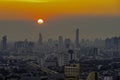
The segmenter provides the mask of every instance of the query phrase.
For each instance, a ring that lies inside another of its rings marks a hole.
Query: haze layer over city
[[[0,80],[120,80],[120,30],[120,0],[0,0]]]

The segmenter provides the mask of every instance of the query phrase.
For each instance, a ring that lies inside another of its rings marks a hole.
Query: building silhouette
[[[79,29],[76,29],[76,36],[75,43],[77,49],[79,46]]]
[[[26,38],[24,41],[18,41],[14,43],[15,50],[19,53],[29,53],[33,51],[34,46],[34,42],[30,41],[29,42]]]
[[[43,44],[43,40],[42,35],[43,34],[39,33],[38,45],[41,46]]]
[[[58,43],[60,48],[62,48],[63,47],[63,43],[64,41],[62,36],[59,36],[58,39]]]
[[[68,52],[70,55],[70,63],[72,63],[73,57],[73,52],[74,54],[73,50],[68,50]]]
[[[7,36],[6,35],[2,37],[1,44],[1,49],[3,50],[7,49]]]
[[[67,37],[64,41],[65,45],[65,48],[69,49],[71,45],[71,40],[68,38]]]

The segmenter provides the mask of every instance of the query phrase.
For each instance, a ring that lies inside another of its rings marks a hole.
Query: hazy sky
[[[40,31],[43,35],[44,39],[52,38],[57,39],[58,36],[61,35],[65,37],[63,38],[70,38],[74,39],[75,35],[75,29],[78,28],[80,29],[80,38],[88,38],[93,39],[97,37],[99,38],[101,37],[102,38],[114,36],[119,36],[120,34],[120,1],[118,0],[0,0],[0,37],[2,37],[4,35],[8,35],[9,40],[22,40],[26,38],[27,38],[30,40],[37,40],[38,38],[38,34]],[[41,18],[45,20],[45,23],[41,25],[37,24],[37,19],[38,19]]]
[[[45,19],[59,16],[60,15],[98,15],[96,16],[101,15],[103,16],[108,15],[106,16],[111,15],[109,16],[114,15],[120,15],[119,6],[120,8],[120,0],[0,0],[0,15],[1,19],[22,19],[20,18],[24,19],[35,20],[39,18],[40,17],[44,18]]]

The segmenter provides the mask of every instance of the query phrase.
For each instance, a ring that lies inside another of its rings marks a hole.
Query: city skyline
[[[79,28],[76,28],[75,32],[74,33],[74,39],[72,39],[69,37],[65,37],[61,35],[56,36],[56,39],[52,38],[48,38],[45,40],[43,35],[40,31],[37,35],[37,36],[36,40],[30,40],[30,39],[26,37],[27,38],[23,38],[19,40],[12,40],[12,41],[8,39],[8,36],[6,35],[2,35],[0,40],[3,40],[1,39],[5,37],[8,42],[21,41],[27,41],[25,40],[36,42],[40,45],[42,45],[43,42],[49,42],[49,39],[51,42],[51,40],[56,42],[57,41],[61,43],[63,43],[63,41],[69,40],[75,43],[76,47],[79,47],[79,43],[80,45],[81,41],[85,40],[86,41],[93,41],[100,40],[104,40],[117,37],[120,37],[120,36],[115,36],[107,37],[103,39],[104,38],[98,38],[98,37],[94,39],[85,38],[81,38],[79,32]],[[10,37],[9,36],[9,38],[10,38]]]
[[[57,39],[57,36],[63,36],[65,38],[72,38],[70,39],[74,40],[75,30],[77,28],[79,28],[80,32],[79,33],[81,34],[79,34],[81,38],[90,39],[92,40],[96,38],[101,38],[103,39],[109,37],[116,36],[120,36],[119,34],[120,34],[119,30],[120,28],[120,17],[115,16],[107,17],[94,17],[96,16],[90,17],[91,16],[87,17],[84,16],[80,17],[81,16],[77,17],[72,16],[68,17],[66,15],[63,19],[63,17],[54,19],[55,20],[49,20],[43,24],[41,25],[38,24],[37,21],[35,23],[34,21],[18,20],[0,20],[0,36],[4,35],[8,35],[10,41],[17,40],[21,40],[27,38],[31,40],[36,41],[37,36],[39,33],[40,32],[43,34],[44,38],[44,40],[46,40],[50,38]]]
[[[0,0],[0,80],[120,80],[120,0]]]

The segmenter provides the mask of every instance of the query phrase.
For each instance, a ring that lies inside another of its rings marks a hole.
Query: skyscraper
[[[77,49],[79,46],[79,29],[77,27],[76,32],[76,38],[75,43]]]
[[[62,36],[61,36],[58,37],[59,46],[60,48],[63,47],[63,41],[64,43],[63,38]]]
[[[71,45],[71,40],[68,38],[64,40],[65,45],[66,46],[64,47],[69,49]]]
[[[43,34],[39,33],[38,45],[41,46],[43,42],[42,35]]]
[[[72,62],[73,58],[73,50],[68,50],[68,52],[70,55],[70,62]]]
[[[6,35],[2,37],[1,46],[2,50],[8,49],[7,48],[7,36]]]

